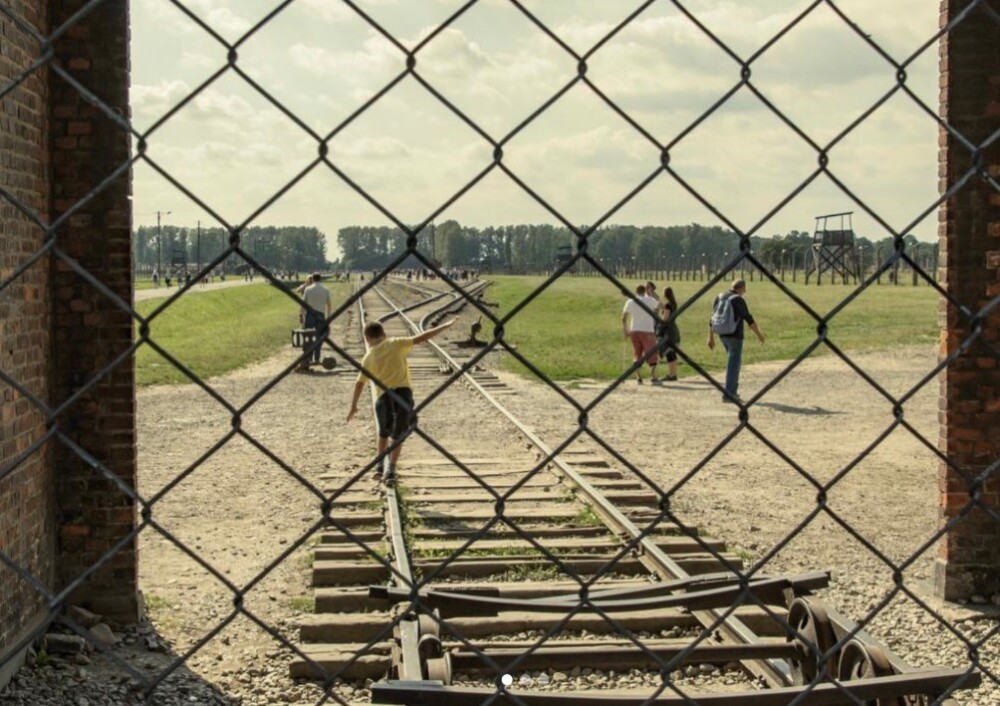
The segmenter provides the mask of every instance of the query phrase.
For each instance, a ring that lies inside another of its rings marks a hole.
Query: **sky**
[[[520,0],[558,41],[507,0],[480,0],[453,18],[467,3],[454,0],[353,0],[371,22],[341,0],[182,0],[190,16],[168,0],[132,0],[132,121],[157,169],[140,162],[134,172],[134,225],[155,224],[158,210],[166,223],[181,226],[231,224],[316,226],[327,234],[334,257],[336,231],[343,226],[454,220],[475,226],[561,221],[539,199],[570,223],[686,224],[723,225],[765,236],[795,229],[813,231],[816,215],[854,210],[854,231],[873,240],[889,235],[884,225],[932,241],[936,236],[938,103],[937,4],[923,0],[657,0]],[[578,81],[537,117],[532,114],[574,80],[579,62],[572,52],[586,57],[587,78],[632,121],[627,121],[590,87]],[[492,140],[503,143],[503,163],[524,185],[495,168],[441,213],[440,208],[494,163]],[[782,206],[817,170],[818,147],[826,150],[833,179],[822,173]],[[880,51],[906,68],[906,86],[927,108],[897,89],[897,69]],[[440,97],[405,72],[408,53],[415,49],[415,71]],[[324,139],[335,171],[317,160]],[[757,94],[739,83],[745,63]],[[663,144],[674,176],[660,172]],[[446,105],[442,98],[479,127],[482,135]],[[632,21],[605,42],[604,38],[633,13]],[[395,81],[358,116],[357,111]],[[625,205],[618,205],[652,176]]]

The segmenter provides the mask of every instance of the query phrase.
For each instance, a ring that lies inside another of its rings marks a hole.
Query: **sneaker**
[[[677,381],[678,377],[675,375],[667,375],[661,380],[668,381]]]
[[[386,486],[394,486],[396,481],[396,470],[394,466],[390,466],[388,470],[384,475],[383,480]]]
[[[725,403],[743,405],[743,400],[739,396],[733,396],[723,395],[722,400]]]

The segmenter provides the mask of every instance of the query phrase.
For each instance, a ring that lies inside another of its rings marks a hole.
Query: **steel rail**
[[[597,598],[592,594],[583,612],[597,611],[612,612],[675,607],[699,609],[732,605],[745,591],[734,581],[729,581],[730,585],[691,592],[677,592],[677,588],[669,586],[670,594],[641,595],[650,590],[645,588],[627,593],[618,598]],[[418,596],[430,607],[444,607],[455,604],[467,604],[480,609],[529,611],[563,613],[579,604],[579,596],[572,594],[557,597],[529,599],[509,598],[471,593],[467,594],[431,589],[421,589]],[[761,602],[772,604],[776,602],[784,603],[783,594],[787,589],[810,590],[828,585],[829,574],[816,573],[795,577],[782,577],[758,579],[750,581],[747,592]],[[373,586],[369,588],[369,595],[374,598],[404,600],[410,598],[401,589]]]
[[[730,702],[721,697],[734,698],[733,694],[719,695],[718,703],[768,706],[800,702],[807,691],[810,706],[838,703],[843,700],[843,687],[860,699],[896,696],[900,693],[942,693],[953,686],[956,679],[964,678],[964,688],[975,686],[981,678],[979,674],[962,670],[940,670],[933,672],[915,669],[853,622],[830,608],[827,612],[838,641],[847,635],[867,646],[877,646],[885,656],[894,672],[892,676],[833,684],[824,683],[812,688],[793,685],[791,669],[787,661],[780,658],[745,659],[739,661],[750,673],[764,680],[770,688],[763,692],[749,692],[738,695]],[[462,377],[520,431],[559,471],[572,488],[588,499],[596,513],[612,531],[616,529],[642,550],[639,559],[665,582],[694,579],[638,529],[627,517],[569,465],[555,455],[550,448],[466,372]],[[751,646],[754,654],[767,654],[767,644],[737,618],[726,614],[731,606],[690,611],[703,627],[715,626],[719,634],[733,646]],[[422,687],[407,692],[407,703],[458,704],[451,698],[458,691],[477,691],[446,688],[435,693],[444,699],[423,700],[431,694]],[[424,316],[418,325],[404,313],[400,317],[415,331],[424,330],[427,321],[448,308],[449,304]],[[457,361],[433,341],[429,341],[431,348],[454,370],[462,369]],[[402,693],[407,684],[380,690],[382,696],[390,699],[394,690]],[[689,702],[660,697],[653,702],[662,706]],[[376,287],[375,292],[392,308],[396,305]],[[699,695],[699,702],[713,703],[714,694]],[[538,700],[531,694],[531,703],[536,706],[546,702],[547,695]],[[946,696],[941,706],[953,706],[954,700]],[[771,694],[761,700],[754,700],[758,694]],[[552,706],[561,706],[562,702],[555,700]],[[593,703],[602,704],[599,696]],[[378,700],[384,703],[395,703],[390,700]],[[574,703],[587,703],[587,698]]]
[[[962,669],[924,671],[907,674],[824,683],[735,693],[703,692],[654,697],[624,697],[620,694],[550,693],[493,690],[478,688],[447,687],[431,682],[418,683],[380,682],[372,685],[372,698],[375,703],[432,706],[479,706],[484,703],[506,706],[521,704],[540,706],[689,706],[693,703],[702,706],[791,706],[796,703],[811,706],[843,706],[848,703],[875,703],[881,699],[894,699],[912,687],[918,693],[943,694],[958,681],[964,681],[963,687],[970,688],[980,685],[981,675]]]
[[[390,282],[394,285],[410,287],[422,293],[435,292],[427,298],[414,304],[405,306],[379,318],[383,322],[405,313],[424,306],[440,299],[451,296],[452,300],[448,305],[453,305],[457,299],[465,299],[460,293],[450,289],[442,292],[424,287],[417,287],[407,282]],[[473,296],[486,289],[490,282],[477,281],[470,284],[469,288],[462,288],[466,296]],[[449,306],[445,306],[437,311],[446,311]]]
[[[616,507],[570,466],[554,455],[552,449],[492,396],[470,374],[466,373],[462,377],[518,429],[526,438],[560,470],[573,489],[584,495],[596,513],[610,530],[637,543],[642,550],[639,560],[666,582],[690,578],[690,575],[665,554],[650,538],[642,536],[641,531]],[[763,679],[773,688],[792,684],[791,671],[784,661],[769,659],[765,660],[749,660],[743,663],[750,673]],[[734,615],[723,618],[719,627],[725,636],[739,644],[756,644],[760,638]],[[720,608],[701,611],[691,613],[705,628],[719,622],[724,612]],[[461,367],[445,350],[431,340],[430,346],[456,371]],[[406,316],[402,317],[416,330],[423,330],[426,320],[437,314],[436,310],[423,317],[418,325]],[[392,302],[384,293],[376,289],[377,293],[392,307]]]
[[[568,669],[585,664],[606,669],[622,669],[626,671],[640,667],[655,670],[664,662],[676,661],[680,664],[723,664],[746,659],[748,653],[758,657],[769,656],[790,659],[802,657],[798,645],[780,638],[773,638],[756,646],[729,644],[721,645],[701,643],[693,647],[686,640],[670,645],[662,645],[646,642],[641,648],[633,644],[617,646],[546,645],[536,648],[526,657],[522,647],[480,647],[475,650],[452,648],[450,652],[453,668],[459,671],[491,674],[493,670],[482,660],[483,653],[503,671],[508,671],[507,664],[516,664],[519,671],[557,669]]]
[[[385,488],[387,532],[392,549],[393,581],[405,594],[396,605],[409,604],[411,591],[416,584],[405,538],[403,514],[399,495],[394,485],[387,484]],[[427,671],[419,649],[420,631],[417,616],[409,614],[401,617],[398,623],[399,649],[400,653],[394,663],[399,678],[405,681],[418,681],[423,679]],[[438,310],[447,310],[455,305],[455,300],[466,302],[461,293],[450,290],[432,295],[403,310],[382,293],[380,287],[372,288],[392,310],[389,314],[379,316],[377,320],[381,323],[397,316],[412,325],[404,311],[424,306],[450,294],[455,298]],[[369,346],[363,335],[367,314],[362,297],[358,297],[359,321],[362,331],[361,337],[367,353]],[[476,281],[466,294],[472,294],[486,288],[490,283]],[[393,283],[424,293],[430,288],[414,286],[410,283]],[[387,477],[390,471],[388,455],[383,460],[383,477]],[[374,386],[369,387],[373,410],[378,396]]]
[[[385,516],[388,536],[392,550],[392,562],[394,570],[391,574],[394,584],[408,592],[416,585],[403,530],[403,516],[399,497],[394,486],[387,484],[384,489],[386,502]],[[423,669],[418,651],[419,633],[415,616],[403,616],[398,623],[401,659],[395,660],[399,678],[407,681],[423,679]],[[361,338],[366,352],[370,349],[363,333],[366,323],[367,312],[363,303],[363,297],[358,297],[358,301]],[[369,385],[373,414],[378,396],[374,385]],[[382,460],[384,478],[390,471],[388,454]]]
[[[584,478],[561,459],[555,456],[546,444],[507,410],[469,375],[465,375],[465,379],[516,426],[521,432],[565,474],[565,478],[592,502],[595,511],[610,528],[634,540],[641,535],[640,530]],[[848,634],[865,645],[879,647],[895,672],[901,675],[917,671],[888,647],[857,626],[854,622],[827,605],[827,613],[838,640]],[[691,577],[671,559],[647,536],[638,541],[643,553],[637,558],[666,581],[676,581]],[[770,659],[762,666],[758,660],[743,665],[755,675],[764,679],[772,689],[792,685],[791,671],[783,661]],[[750,645],[758,641],[757,636],[738,618],[729,615],[718,627],[728,638]],[[691,613],[706,627],[717,621],[725,612],[720,608]],[[445,360],[457,370],[460,366],[442,349],[431,341],[433,346]],[[956,702],[950,698],[942,701],[942,706],[956,706]],[[424,321],[433,314],[424,317],[420,324],[422,330]]]
[[[552,449],[482,387],[467,371],[462,377],[505,417],[543,454],[559,469],[573,490],[582,494],[609,529],[635,543],[641,550],[639,560],[663,580],[668,581],[689,578],[689,574],[659,548],[652,539],[644,536],[639,528],[568,464],[554,455]],[[727,614],[724,609],[695,610],[692,614],[705,629],[716,624],[721,635],[738,644],[757,644],[759,637],[737,617]],[[741,664],[753,675],[763,679],[771,688],[791,685],[793,680],[790,668],[784,660],[767,659],[763,660],[747,660]],[[461,365],[433,340],[428,344],[455,370],[461,369]],[[416,331],[422,331],[427,320],[438,313],[434,311],[424,316],[418,325],[405,314],[400,316]],[[396,306],[377,286],[374,290],[390,307]]]

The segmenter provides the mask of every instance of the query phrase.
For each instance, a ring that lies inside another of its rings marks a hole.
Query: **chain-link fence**
[[[511,0],[505,7],[559,52],[571,70],[510,129],[489,129],[430,79],[423,60],[454,26],[486,3],[471,0],[457,6],[415,42],[405,41],[376,3],[329,2],[389,45],[390,77],[334,125],[319,131],[241,64],[256,38],[278,24],[296,2],[277,3],[231,42],[214,23],[225,17],[204,3],[164,2],[227,57],[200,85],[174,100],[143,132],[135,127],[112,92],[90,82],[100,63],[101,21],[124,18],[124,3],[94,1],[74,3],[6,3],[0,9],[6,38],[3,83],[5,155],[42,170],[47,158],[30,154],[30,144],[53,150],[102,150],[91,125],[134,150],[123,159],[104,159],[104,170],[66,169],[64,160],[51,162],[52,191],[39,197],[33,183],[4,180],[0,195],[13,246],[4,254],[0,293],[8,302],[34,300],[69,276],[135,324],[135,340],[81,362],[64,386],[37,383],[46,376],[21,364],[29,342],[13,324],[18,311],[10,307],[0,370],[5,415],[29,420],[5,443],[0,468],[0,505],[8,515],[31,519],[37,500],[14,488],[29,471],[56,483],[45,469],[52,458],[81,463],[121,509],[104,511],[107,525],[123,530],[91,545],[84,565],[66,572],[22,545],[8,529],[0,555],[5,601],[4,655],[11,662],[56,620],[90,642],[96,639],[79,615],[64,612],[70,598],[94,580],[135,579],[120,563],[141,533],[156,533],[218,581],[229,598],[218,621],[163,671],[151,675],[110,654],[150,699],[158,686],[236,618],[247,618],[299,656],[300,648],[245,604],[247,595],[334,518],[332,503],[377,463],[373,460],[331,494],[241,426],[241,418],[295,370],[296,360],[238,405],[156,341],[157,320],[224,262],[239,259],[298,305],[305,303],[243,245],[243,232],[315,173],[335,178],[406,235],[406,246],[333,311],[328,320],[338,321],[397,268],[414,260],[465,296],[417,236],[489,179],[501,178],[572,234],[573,246],[533,292],[502,315],[470,296],[492,335],[485,348],[461,367],[467,371],[495,350],[515,358],[578,413],[581,426],[553,447],[557,453],[581,437],[592,440],[662,496],[660,511],[601,573],[607,573],[663,521],[685,525],[670,504],[739,434],[752,436],[790,466],[816,497],[816,505],[747,570],[736,570],[741,595],[691,643],[694,650],[743,602],[767,607],[753,596],[749,583],[818,516],[828,519],[868,551],[892,574],[894,586],[856,617],[856,629],[826,648],[832,654],[903,596],[968,649],[965,677],[954,680],[933,703],[941,703],[977,672],[993,696],[1000,692],[997,623],[972,634],[904,578],[911,564],[940,543],[951,561],[966,552],[982,565],[995,561],[998,515],[994,420],[1000,393],[992,384],[1000,355],[997,348],[996,205],[999,199],[996,108],[961,123],[947,117],[964,109],[955,98],[943,116],[910,86],[910,70],[944,45],[973,42],[994,90],[1000,69],[982,37],[997,37],[1000,13],[991,0],[945,3],[941,30],[900,54],[866,32],[849,3],[819,0],[802,5],[752,51],[738,50],[706,16],[705,3],[670,2],[614,3],[617,15],[579,49],[546,19],[543,7]],[[504,337],[521,312],[567,274],[584,273],[603,278],[626,296],[634,296],[626,277],[652,273],[699,281],[694,293],[671,314],[680,320],[740,271],[773,287],[815,327],[815,337],[749,398],[740,401],[721,376],[707,369],[693,342],[675,346],[677,357],[737,406],[737,427],[670,486],[660,488],[645,469],[587,425],[587,418],[655,353],[650,350],[589,403],[579,403]],[[298,538],[246,583],[236,582],[157,518],[157,505],[232,439],[247,442],[294,479],[321,507]],[[64,421],[67,411],[91,404],[144,347],[152,348],[232,417],[232,429],[152,496],[143,496],[106,454]],[[157,136],[223,79],[238,80],[287,118],[314,154],[241,222],[228,221],[214,205],[214,195],[191,189],[156,157]],[[101,276],[109,262],[87,265],[87,247],[67,236],[126,184],[130,170],[141,167],[156,173],[228,233],[228,244],[151,313],[141,315],[127,298],[131,286]],[[488,155],[464,183],[441,200],[421,204],[416,225],[337,159],[338,140],[405,85],[416,86],[441,112],[470,129]],[[521,139],[575,92],[586,92],[620,119],[654,157],[629,190],[587,225],[543,195],[549,191],[531,170],[514,166]],[[830,478],[820,478],[754,424],[754,408],[818,349],[831,353],[869,386],[891,412],[884,430]],[[628,29],[653,9],[667,7],[681,27],[719,53],[726,85],[693,119],[664,134],[614,99],[617,76],[597,76],[593,69]],[[892,248],[858,269],[860,280],[826,313],[811,305],[785,276],[785,256],[761,258],[750,240],[819,180],[833,185],[840,199],[892,237]],[[755,100],[809,157],[804,177],[774,199],[750,227],[742,227],[675,158],[695,137],[711,132],[712,117],[738,100]],[[757,69],[771,49],[821,14],[839,30],[858,37],[858,50],[880,62],[889,86],[824,139],[818,139],[756,79]],[[914,436],[941,466],[941,526],[901,560],[882,551],[829,503],[829,494],[892,433],[901,429]],[[891,100],[903,100],[941,133],[945,165],[939,198],[918,204],[898,228],[837,174],[842,146]],[[888,389],[837,343],[838,316],[884,278],[898,283],[900,267],[914,280],[937,291],[945,334],[939,362],[904,390]],[[664,178],[733,234],[732,250],[697,269],[661,260],[628,264],[593,253],[594,234]],[[906,404],[941,377],[943,414],[951,428],[940,445],[909,422]],[[938,255],[913,257],[907,235],[939,210],[946,215],[941,283],[933,270]],[[55,105],[50,131],[32,128],[30,111],[59,92],[76,95],[74,112]],[[56,540],[53,514],[40,521],[50,537],[44,553],[72,545],[76,525],[62,513]],[[688,653],[671,660],[647,653],[666,678],[650,697],[687,694],[668,678]],[[53,349],[74,343],[56,309],[51,316]],[[417,426],[412,430],[473,478],[476,472]],[[589,579],[570,570],[541,542],[525,538],[582,587]],[[945,70],[945,90],[969,80],[952,56]],[[813,688],[791,703],[808,703],[826,680],[820,672],[807,678]],[[348,366],[359,367],[359,353],[329,341]],[[618,633],[642,647],[640,637],[602,613]],[[329,677],[323,701],[347,702]],[[946,231],[968,213],[960,228],[977,227],[983,235]],[[74,489],[63,489],[60,507],[74,506]],[[845,704],[871,702],[844,691],[838,696]],[[78,297],[70,297],[67,310],[86,315]],[[726,562],[717,549],[693,534],[707,552]],[[124,53],[107,75],[126,72]],[[47,322],[49,315],[33,310],[24,317]],[[32,625],[28,617],[40,605],[42,621]],[[977,261],[962,258],[966,241]],[[440,389],[417,408],[431,408]],[[963,277],[985,287],[961,288]],[[522,482],[554,459],[550,454]]]

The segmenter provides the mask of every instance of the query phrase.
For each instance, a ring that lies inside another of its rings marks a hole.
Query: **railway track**
[[[323,681],[373,679],[372,702],[458,706],[484,703],[569,704],[696,703],[741,706],[856,704],[891,706],[956,703],[944,693],[960,678],[965,689],[978,685],[978,675],[964,670],[915,670],[813,594],[828,584],[827,573],[741,579],[742,558],[728,551],[724,541],[666,521],[664,501],[652,486],[613,465],[614,451],[587,440],[552,448],[516,419],[497,398],[507,391],[498,378],[480,370],[459,375],[475,352],[432,341],[410,353],[411,373],[417,404],[434,397],[404,448],[393,488],[375,482],[373,468],[357,483],[346,473],[324,477],[330,499],[330,524],[312,551],[316,610],[300,625],[300,657],[291,662],[291,676]],[[394,285],[418,301],[402,304],[375,288],[360,301],[358,322],[381,320],[389,335],[411,335],[460,300]],[[484,433],[453,439],[437,437],[434,410],[485,408],[468,419]],[[609,691],[607,675],[630,675],[624,688]],[[359,359],[363,353],[360,328],[347,349]],[[450,378],[463,383],[442,387]]]

